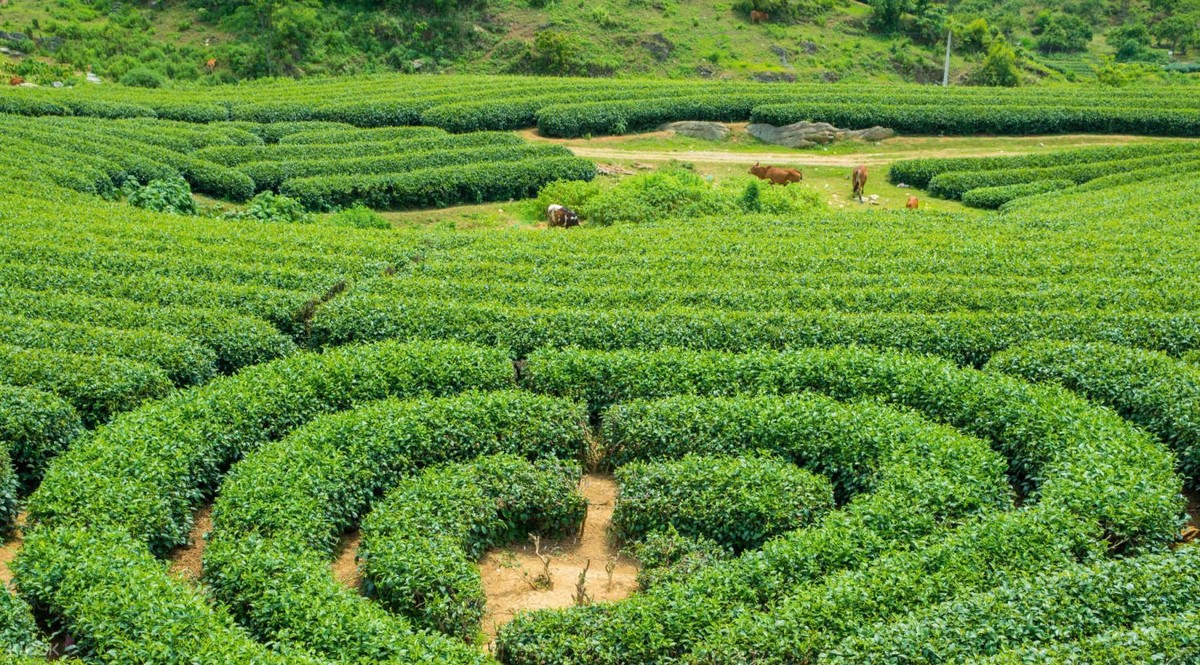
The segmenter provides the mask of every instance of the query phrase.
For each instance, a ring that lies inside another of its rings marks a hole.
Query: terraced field
[[[226,201],[283,191],[316,210],[362,203],[386,209],[527,196],[555,177],[592,178],[592,163],[501,131],[569,115],[552,104],[610,92],[617,97],[574,105],[570,113],[616,112],[631,129],[630,82],[373,78],[375,97],[340,99],[325,82],[291,82],[167,96],[121,90],[4,92],[0,103],[23,114],[0,116],[20,166],[0,173],[0,530],[9,538],[23,512],[23,541],[0,599],[0,653],[14,662],[42,662],[52,645],[87,663],[980,663],[1191,662],[1200,659],[1200,621],[1193,586],[1200,564],[1186,509],[1200,487],[1200,322],[1197,281],[1200,173],[1190,167],[1194,143],[1159,142],[1012,158],[896,162],[891,177],[945,196],[999,201],[1001,213],[818,209],[793,215],[737,214],[563,229],[360,229],[156,213],[110,199],[128,181],[175,177]],[[595,578],[582,573],[570,607],[519,613],[490,640],[481,624],[489,603],[477,561],[531,535],[569,542],[585,525],[582,473],[611,473],[619,487],[609,537],[640,561],[639,591],[621,601],[593,602]],[[1117,91],[1104,116],[1187,136],[1186,111],[1147,102],[1166,92]],[[359,585],[346,586],[333,570],[347,533],[355,533]],[[532,101],[509,115],[483,93],[520,83]],[[199,578],[173,573],[168,560],[188,544],[203,552]],[[439,101],[481,121],[432,123]],[[1061,109],[1083,108],[1100,95],[1081,88]],[[962,91],[962,97],[1021,99],[1022,92]]]

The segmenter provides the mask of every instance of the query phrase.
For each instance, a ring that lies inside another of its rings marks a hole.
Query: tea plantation
[[[597,166],[552,142],[523,140],[513,128],[573,137],[651,128],[666,120],[818,119],[948,133],[1123,132],[1176,138],[1200,135],[1200,97],[1189,89],[1017,90],[396,76],[276,82],[197,90],[16,90],[0,92],[4,140],[0,195],[0,534],[23,533],[11,583],[0,591],[0,662],[42,663],[51,650],[91,663],[504,663],[510,665],[669,663],[1200,663],[1199,555],[1186,506],[1200,486],[1200,243],[1200,144],[1175,140],[1004,157],[900,160],[889,179],[999,212],[816,208],[799,214],[737,213],[564,229],[365,228],[147,210],[127,202],[146,183],[172,181],[223,204],[286,198],[311,211],[429,208],[534,197],[547,182],[593,180]],[[626,600],[520,612],[490,640],[480,624],[488,602],[477,564],[484,552],[539,536],[569,538],[581,530],[588,508],[578,486],[582,473],[611,473],[620,487],[609,537],[641,558],[641,588]],[[341,584],[330,566],[348,532],[360,533],[357,587]],[[205,546],[199,580],[173,573],[167,561],[199,534]]]

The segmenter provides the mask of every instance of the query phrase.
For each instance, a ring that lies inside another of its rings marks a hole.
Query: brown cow
[[[799,170],[795,169],[775,167],[768,165],[766,166],[756,163],[748,172],[760,179],[770,181],[772,185],[778,184],[785,186],[793,182],[798,183],[803,181],[803,175]]]
[[[858,166],[853,171],[852,176],[853,196],[857,196],[860,202],[864,202],[863,195],[868,178],[867,168],[864,166]]]
[[[567,228],[574,227],[579,225],[579,218],[576,212],[566,207],[556,204],[552,204],[547,208],[548,222],[549,227],[560,227]]]
[[[216,69],[218,63],[215,58],[210,58],[205,65],[208,72],[211,73]]]
[[[919,207],[919,199],[915,196],[909,196],[906,204],[906,208],[910,210],[917,210]]]
[[[767,22],[769,21],[769,14],[766,12],[755,10],[750,11],[750,18],[752,23],[755,24]]]

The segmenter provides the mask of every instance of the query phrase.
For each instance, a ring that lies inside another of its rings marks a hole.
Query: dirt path
[[[807,150],[767,152],[728,150],[659,150],[627,149],[614,144],[631,140],[672,138],[673,132],[662,132],[598,137],[584,141],[577,139],[561,139],[540,136],[534,128],[519,132],[526,140],[567,145],[577,156],[602,160],[631,160],[657,162],[674,160],[698,163],[748,163],[752,160],[801,166],[851,167],[859,165],[883,165],[901,159],[913,158],[1014,156],[1031,152],[1018,144],[1012,149],[983,148],[970,145],[972,137],[902,136],[887,140],[889,151],[831,155],[824,155]],[[1054,135],[1046,139],[1054,143],[1054,149],[1088,146],[1119,145],[1139,140],[1136,136],[1114,135],[1099,138],[1094,135]],[[730,127],[735,133],[744,131],[746,123],[731,123]],[[1019,137],[1027,141],[1039,137]],[[961,143],[962,147],[953,147],[953,143]]]
[[[356,590],[361,589],[361,579],[358,568],[356,556],[360,545],[361,539],[360,532],[356,529],[343,536],[337,555],[333,562],[332,567],[335,579],[344,586]]]
[[[22,513],[18,515],[16,523],[17,527],[14,537],[0,545],[0,586],[7,586],[12,580],[12,575],[9,565],[20,551],[23,542],[23,538],[21,529],[25,522],[26,514]]]
[[[551,557],[549,568],[552,586],[537,590],[529,583],[543,571],[543,564],[535,554],[531,543],[490,552],[478,563],[488,604],[482,627],[489,639],[493,639],[499,627],[510,621],[517,610],[572,607],[580,574],[590,561],[586,576],[586,592],[594,602],[611,602],[626,598],[636,589],[637,563],[621,555],[609,544],[607,536],[615,503],[617,485],[610,476],[588,475],[581,480],[580,487],[589,504],[582,536],[558,542],[541,544],[541,551]],[[611,560],[615,563],[610,582],[606,566]]]
[[[877,166],[916,156],[924,158],[953,157],[990,157],[1017,156],[1020,152],[989,150],[943,150],[923,151],[918,155],[905,155],[897,153],[864,153],[844,155],[822,155],[803,152],[735,152],[713,151],[646,151],[571,145],[570,149],[578,156],[602,160],[630,160],[657,162],[673,160],[698,163],[749,163],[753,160],[768,163],[783,163],[800,166],[821,166],[853,168],[858,165]],[[1103,145],[1093,143],[1087,145]]]
[[[202,572],[202,558],[206,543],[205,537],[212,529],[212,521],[211,516],[212,508],[211,504],[203,507],[196,512],[192,530],[189,536],[189,543],[185,546],[178,547],[170,553],[169,558],[171,571],[191,580],[196,581],[200,579]]]

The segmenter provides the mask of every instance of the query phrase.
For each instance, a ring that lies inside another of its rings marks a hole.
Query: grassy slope
[[[895,52],[904,53],[902,60],[920,63],[923,78],[940,75],[941,60],[937,48],[916,47],[906,41],[872,34],[864,28],[869,9],[862,2],[840,0],[831,11],[806,23],[751,25],[745,16],[733,10],[731,1],[679,0],[551,0],[545,8],[531,9],[525,0],[491,0],[489,30],[478,29],[479,46],[447,64],[449,70],[469,72],[501,72],[512,66],[517,43],[528,42],[536,31],[547,28],[562,31],[581,47],[588,60],[608,64],[615,75],[648,75],[674,77],[710,76],[744,78],[763,72],[794,73],[801,80],[843,79],[912,80],[915,74],[910,66],[897,68]],[[203,49],[206,40],[216,46],[235,37],[199,20],[197,12],[181,0],[163,0],[157,8],[141,10],[150,23],[149,34],[157,44]],[[0,9],[0,30],[27,33],[36,19],[44,36],[47,26],[74,21],[91,28],[104,27],[111,19],[74,0],[12,0]],[[647,44],[669,44],[669,54],[660,59]],[[973,63],[956,57],[953,66],[957,75],[967,71]],[[13,63],[0,55],[0,73],[11,72]],[[97,55],[96,69],[103,71],[105,55]],[[204,57],[197,53],[195,67],[201,69]]]

